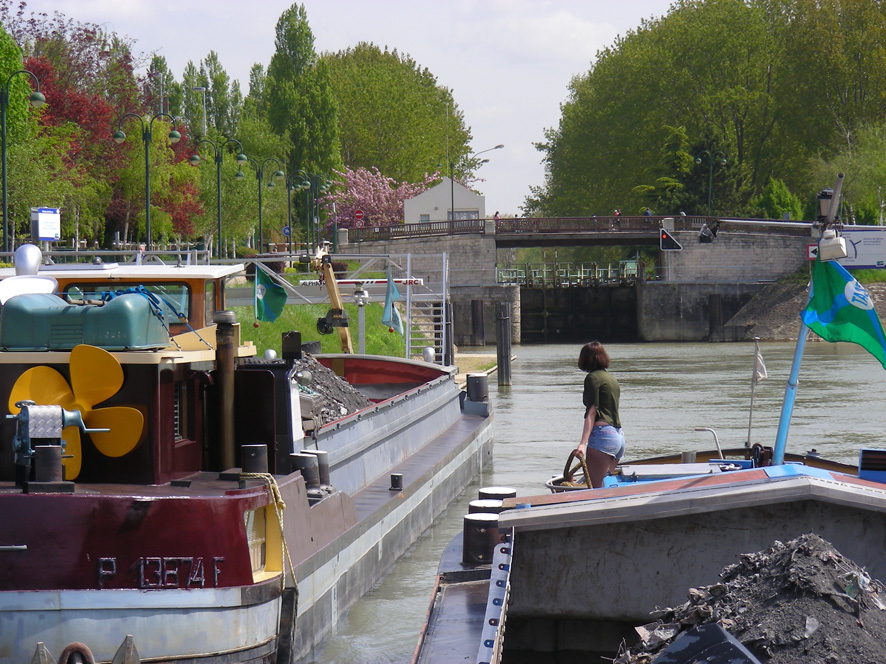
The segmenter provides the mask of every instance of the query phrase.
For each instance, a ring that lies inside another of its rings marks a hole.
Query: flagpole
[[[801,324],[791,370],[786,386],[773,455],[772,465],[783,465],[786,444],[791,417],[797,389],[799,371],[809,329],[801,317]],[[810,287],[810,294],[808,299],[811,299],[812,290]]]
[[[755,388],[757,381],[757,360],[759,353],[759,337],[755,337],[754,340],[755,346],[754,359],[754,363],[752,371],[751,389],[751,393],[749,413],[748,433],[745,447],[751,447],[751,441],[752,421],[755,393]]]

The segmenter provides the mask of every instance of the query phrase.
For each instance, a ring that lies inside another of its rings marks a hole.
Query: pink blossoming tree
[[[327,215],[327,227],[337,224],[338,228],[351,228],[355,226],[354,212],[361,210],[364,214],[363,223],[368,226],[387,226],[404,223],[404,201],[421,193],[440,180],[440,173],[426,174],[420,182],[414,183],[405,182],[399,183],[393,179],[384,175],[374,166],[370,171],[362,167],[355,170],[346,167],[344,171],[333,171],[336,175],[332,190],[321,198],[320,202]]]

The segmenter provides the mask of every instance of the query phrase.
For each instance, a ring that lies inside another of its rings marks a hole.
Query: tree
[[[451,91],[438,85],[436,77],[426,68],[421,68],[410,56],[362,42],[356,46],[322,58],[329,68],[332,87],[338,107],[338,123],[342,149],[342,161],[351,169],[374,167],[398,181],[419,181],[435,164],[460,163],[470,152],[470,130],[465,127],[463,115],[454,102]],[[463,176],[468,174],[462,167],[457,174]]]
[[[803,213],[803,207],[799,198],[791,193],[783,181],[771,177],[769,182],[760,195],[751,201],[751,208],[757,208],[756,216],[772,219],[782,219],[786,215],[788,220],[795,220],[802,219]]]
[[[336,103],[332,91],[327,63],[319,61],[314,50],[314,38],[309,26],[304,6],[295,4],[281,15],[276,27],[276,50],[267,69],[267,76],[264,82],[263,108],[275,133],[288,137],[291,143],[287,163],[312,172],[328,173],[341,165]]]
[[[384,175],[374,166],[371,170],[360,168],[353,170],[349,168],[335,172],[339,179],[334,184],[335,188],[321,199],[321,205],[330,215],[328,224],[334,224],[339,228],[351,228],[355,222],[354,211],[360,210],[364,211],[366,223],[377,226],[387,226],[404,223],[403,202],[425,191],[430,185],[439,180],[439,173],[425,174],[419,183],[399,182]]]

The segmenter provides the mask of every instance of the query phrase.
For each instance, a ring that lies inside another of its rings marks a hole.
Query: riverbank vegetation
[[[188,242],[238,255],[263,252],[267,245],[330,238],[334,229],[356,225],[355,210],[363,210],[362,225],[402,223],[402,200],[440,181],[448,166],[459,181],[470,183],[478,163],[472,155],[470,126],[451,90],[408,54],[362,42],[334,53],[317,53],[306,7],[295,3],[281,13],[276,26],[276,50],[268,63],[254,64],[246,90],[230,78],[216,53],[198,54],[180,73],[170,71],[164,58],[141,53],[161,50],[162,44],[136,44],[128,37],[62,14],[31,13],[22,0],[0,0],[0,79],[8,81],[9,222],[17,240],[29,237],[31,206],[61,207],[63,239],[106,248],[116,241],[144,241],[150,221],[151,242]],[[563,216],[639,214],[648,206],[654,214],[727,214],[731,216],[813,218],[816,192],[834,183],[836,171],[846,172],[842,218],[868,224],[882,220],[886,209],[886,14],[875,0],[677,0],[665,16],[647,20],[598,53],[589,70],[574,77],[558,122],[538,145],[547,168],[544,185],[534,188],[523,209],[527,215]],[[36,79],[48,103],[36,110],[27,106]],[[146,169],[150,172],[150,206],[145,206]]]
[[[537,145],[546,165],[546,180],[527,201],[529,212],[543,216],[604,215],[616,208],[629,215],[640,214],[648,205],[655,214],[707,214],[709,200],[712,213],[754,217],[815,219],[815,193],[834,184],[836,172],[845,172],[843,219],[882,224],[886,196],[886,86],[886,14],[881,3],[795,0],[680,0],[663,18],[645,21],[599,54],[590,70],[573,78],[558,126],[547,130],[544,141]]]

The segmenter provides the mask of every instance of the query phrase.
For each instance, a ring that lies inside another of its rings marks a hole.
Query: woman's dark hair
[[[609,357],[601,343],[597,341],[593,341],[582,347],[578,362],[578,368],[586,372],[591,372],[600,369],[608,369],[610,362]]]

